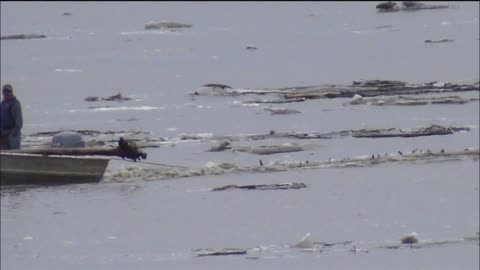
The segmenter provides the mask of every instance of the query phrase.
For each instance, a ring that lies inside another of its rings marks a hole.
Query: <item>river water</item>
[[[301,113],[274,116],[264,109],[270,105],[245,106],[242,102],[254,98],[250,96],[194,96],[188,95],[206,83],[221,83],[237,88],[267,88],[332,84],[351,84],[353,80],[372,79],[402,80],[410,83],[443,82],[471,82],[479,80],[479,2],[441,2],[453,6],[446,9],[383,13],[376,12],[376,2],[104,2],[1,2],[1,35],[42,33],[48,38],[25,40],[1,40],[1,84],[10,83],[23,106],[25,146],[33,133],[64,130],[140,131],[164,140],[157,148],[144,148],[148,155],[147,162],[195,168],[207,168],[223,163],[250,166],[278,161],[302,161],[410,151],[416,148],[451,151],[479,146],[479,101],[462,104],[413,106],[344,106],[345,99],[322,99],[278,105]],[[245,172],[162,178],[146,172],[166,170],[164,166],[111,160],[103,181],[93,184],[1,190],[1,269],[419,269],[479,269],[479,160],[463,159],[458,161],[404,164],[383,164],[369,167],[298,170],[264,173]],[[256,134],[275,132],[325,132],[369,128],[416,128],[433,124],[470,127],[470,131],[450,135],[409,138],[363,139],[350,137],[308,141],[288,139],[234,142],[240,145],[269,145],[295,142],[314,145],[306,151],[261,156],[242,152],[208,152],[213,143],[208,136]],[[296,190],[238,190],[211,192],[211,188],[233,184],[270,184],[302,181],[308,188]],[[145,30],[144,25],[153,20],[175,21],[194,25],[181,31]],[[421,243],[435,243],[422,248],[381,248],[389,244],[398,244],[403,234],[417,232]],[[196,257],[195,249],[248,248],[246,255]],[[352,242],[304,250],[291,247],[309,233],[313,242]],[[109,97],[118,93],[135,99],[121,102],[85,102],[87,96]],[[178,140],[183,136],[192,134],[206,138],[202,140]],[[445,43],[424,43],[445,38],[453,40]],[[478,98],[478,91],[468,95]],[[463,241],[475,236],[477,241]]]

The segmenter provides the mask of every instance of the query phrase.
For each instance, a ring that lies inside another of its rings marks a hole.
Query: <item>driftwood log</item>
[[[1,35],[0,40],[10,40],[27,39],[31,39],[46,38],[46,35],[38,34],[17,34],[15,35],[10,35],[2,36]]]
[[[232,248],[223,248],[225,249],[216,250],[208,249],[204,249],[192,250],[197,253],[196,255],[200,257],[205,256],[216,256],[235,255],[243,255],[247,254],[247,250],[246,249]]]
[[[448,5],[426,4],[422,3],[418,1],[402,1],[402,5],[398,5],[396,2],[392,1],[387,1],[389,2],[384,2],[376,5],[376,7],[377,11],[382,12],[408,11],[413,11],[429,9],[440,9],[449,8],[452,7]]]
[[[191,24],[182,23],[178,22],[166,21],[155,22],[157,21],[151,21],[144,26],[145,29],[163,29],[176,30],[186,28],[190,28],[194,26]]]
[[[146,159],[147,155],[146,153],[139,151],[135,143],[128,141],[121,137],[116,148],[57,148],[35,149],[29,149],[11,150],[7,152],[12,153],[39,154],[44,156],[57,155],[80,156],[89,156],[93,155],[104,156],[114,156],[130,159],[136,162],[137,160]]]
[[[214,188],[210,191],[220,191],[237,189],[252,190],[280,190],[293,189],[297,189],[306,188],[307,186],[306,184],[302,183],[293,182],[293,183],[270,184],[263,184],[241,185],[230,185],[219,187]]]

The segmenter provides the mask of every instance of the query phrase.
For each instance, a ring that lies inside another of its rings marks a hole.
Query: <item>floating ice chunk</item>
[[[173,30],[185,28],[190,28],[194,25],[185,23],[166,21],[167,20],[162,20],[158,22],[156,21],[151,21],[146,24],[144,28],[148,30],[149,29],[168,29]]]
[[[297,110],[284,108],[276,107],[266,107],[268,108],[264,108],[264,110],[270,111],[272,115],[275,114],[294,114],[301,113],[301,112]]]
[[[401,243],[405,244],[409,244],[418,243],[418,234],[415,232],[411,232],[413,233],[406,234],[400,238],[401,242]]]
[[[361,95],[357,94],[356,94],[351,98],[354,100],[358,100],[363,98]]]
[[[313,248],[313,241],[312,243],[310,235],[312,234],[308,233],[302,238],[302,240],[295,245],[293,246],[296,248],[306,249],[310,249]]]

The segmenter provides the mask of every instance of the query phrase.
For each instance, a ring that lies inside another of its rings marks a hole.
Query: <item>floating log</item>
[[[96,96],[89,96],[85,98],[85,101],[90,102],[101,101],[99,100],[108,101],[126,101],[131,100],[133,99],[129,97],[125,97],[120,93],[106,98],[100,98]]]
[[[194,25],[191,24],[187,24],[178,22],[160,21],[160,22],[151,21],[145,25],[145,29],[149,30],[150,29],[166,29],[175,30],[183,28],[190,28]]]
[[[78,156],[114,156],[121,157],[122,159],[126,158],[135,161],[143,159],[146,159],[147,155],[146,153],[139,151],[135,143],[128,141],[121,137],[118,142],[118,147],[109,149],[105,148],[58,148],[36,149],[30,149],[10,150],[6,152],[11,153],[37,154],[46,156],[55,155]]]
[[[247,152],[252,154],[263,155],[268,155],[280,153],[284,153],[297,152],[303,151],[307,149],[307,147],[294,143],[284,143],[286,144],[278,145],[273,145],[254,147],[240,147],[232,148],[233,150],[241,152]]]
[[[290,99],[280,99],[264,100],[266,99],[258,100],[248,100],[241,103],[246,104],[261,104],[259,103],[272,104],[289,103],[298,102],[302,102],[306,101],[306,98],[299,98],[295,99],[294,98]]]
[[[396,7],[397,5],[396,3],[392,1],[388,1],[388,2],[381,3],[376,5],[377,10],[378,9],[385,10],[390,10]]]
[[[200,257],[203,256],[216,256],[235,255],[242,255],[247,254],[247,250],[245,249],[231,248],[226,248],[219,250],[205,249],[193,250],[200,253],[195,254]]]
[[[376,4],[376,9],[381,12],[385,12],[406,11],[413,11],[429,9],[439,9],[450,8],[450,6],[448,5],[426,4],[416,1],[402,1],[402,6],[397,5],[396,3],[392,1],[388,1],[388,2],[381,3],[377,5]]]
[[[229,89],[233,88],[229,86],[224,84],[214,83],[209,83],[211,84],[206,84],[202,86],[209,87],[211,87],[225,89]]]
[[[31,39],[46,38],[46,35],[38,34],[16,34],[14,35],[10,35],[2,36],[1,35],[0,40],[10,40],[27,39]]]
[[[280,190],[293,189],[297,189],[306,188],[307,186],[306,184],[293,182],[293,183],[270,184],[263,184],[241,185],[228,185],[220,187],[213,188],[211,191],[220,191],[237,189],[254,190]]]

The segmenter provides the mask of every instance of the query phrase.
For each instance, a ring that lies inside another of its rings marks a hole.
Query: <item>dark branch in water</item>
[[[226,249],[216,250],[208,249],[204,249],[192,250],[199,253],[195,254],[200,257],[201,256],[215,256],[234,255],[242,255],[247,254],[247,250],[245,249],[231,248],[224,248]]]
[[[46,35],[38,34],[17,34],[15,35],[11,35],[1,36],[0,39],[3,40],[10,40],[27,39],[33,39],[46,38]]]
[[[441,39],[439,40],[425,40],[425,43],[441,43],[452,42],[455,40],[451,39]]]
[[[230,185],[214,188],[210,191],[217,191],[232,190],[236,189],[253,190],[280,190],[293,189],[297,189],[306,188],[307,186],[303,183],[298,183],[294,182],[292,183],[270,184],[263,184],[241,185]]]
[[[144,28],[148,30],[151,29],[157,29],[176,30],[185,28],[189,28],[193,27],[193,25],[184,23],[169,21],[158,21],[160,22],[155,21],[151,21],[144,26]]]
[[[449,8],[452,6],[446,5],[425,4],[418,1],[402,1],[402,5],[401,6],[397,5],[398,4],[393,1],[387,1],[389,2],[384,2],[377,5],[376,4],[376,9],[381,12],[386,12],[407,11],[413,11],[429,9],[440,9]]]
[[[106,101],[126,101],[131,100],[133,99],[129,97],[125,97],[120,93],[106,98],[100,98],[96,96],[90,96],[85,98],[85,101],[90,102],[101,101],[99,100]]]

